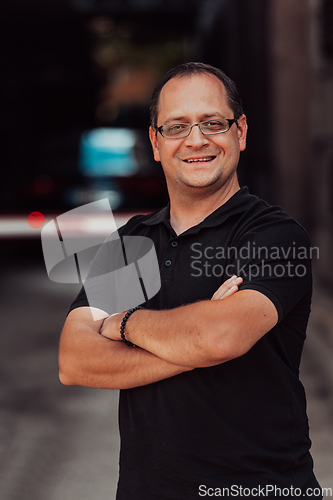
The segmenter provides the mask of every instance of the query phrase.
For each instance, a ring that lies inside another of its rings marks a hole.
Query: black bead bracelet
[[[144,308],[140,306],[136,306],[136,307],[129,309],[123,318],[121,324],[120,330],[121,340],[127,345],[131,347],[137,347],[136,345],[126,339],[125,336],[124,331],[126,323],[132,313],[140,309],[144,309]]]

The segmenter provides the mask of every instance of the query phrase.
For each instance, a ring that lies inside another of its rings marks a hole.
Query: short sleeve
[[[89,303],[85,292],[84,287],[82,287],[77,296],[71,305],[68,311],[68,314],[73,310],[80,307],[88,307],[89,305]]]
[[[233,250],[233,257],[230,262],[237,275],[243,277],[243,282],[239,289],[243,290],[248,289],[256,290],[267,296],[274,304],[277,310],[280,322],[306,294],[311,293],[312,285],[311,260],[312,252],[308,235],[303,228],[292,219],[288,218],[267,223],[263,223],[253,228],[242,236]]]

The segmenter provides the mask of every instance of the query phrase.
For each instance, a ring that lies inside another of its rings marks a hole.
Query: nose
[[[196,148],[200,147],[200,148],[204,146],[209,144],[209,141],[208,136],[203,134],[199,128],[198,124],[194,125],[193,125],[189,135],[185,138],[184,139],[185,144],[189,147],[196,147]]]

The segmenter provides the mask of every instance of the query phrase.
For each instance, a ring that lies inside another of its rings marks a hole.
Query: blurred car
[[[37,172],[25,183],[24,188],[23,199],[31,209],[46,210],[66,210],[104,198],[109,198],[110,204],[113,210],[149,210],[161,207],[167,203],[168,199],[164,177],[160,164],[154,161],[147,131],[122,127],[101,127],[86,130],[80,133],[68,134],[59,141],[44,141],[45,157],[43,172]]]

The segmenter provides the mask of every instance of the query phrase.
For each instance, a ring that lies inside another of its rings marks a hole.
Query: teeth
[[[215,157],[211,156],[209,157],[197,159],[188,159],[184,161],[189,162],[191,163],[194,162],[204,162],[212,160]]]

